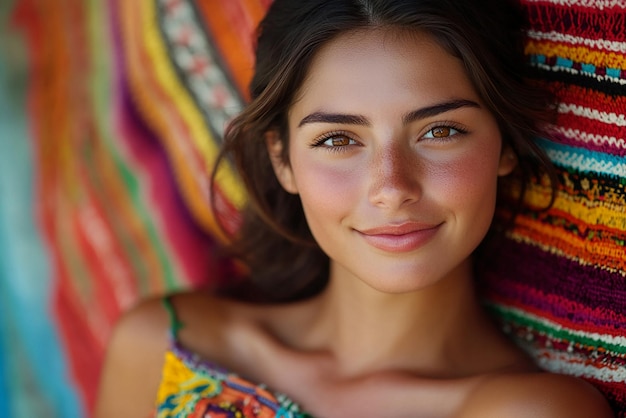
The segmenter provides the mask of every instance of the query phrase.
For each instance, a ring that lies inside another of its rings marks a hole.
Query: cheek
[[[433,189],[434,197],[438,200],[445,197],[446,203],[466,212],[471,216],[488,217],[490,222],[495,204],[497,185],[497,176],[499,152],[490,149],[472,151],[460,156],[452,161],[448,161],[444,164],[432,166]]]
[[[302,161],[294,160],[294,176],[296,180],[304,209],[310,222],[323,215],[330,216],[334,215],[339,216],[347,210],[354,206],[353,196],[357,195],[360,189],[358,180],[363,177],[356,170],[344,167],[341,168],[315,161]]]

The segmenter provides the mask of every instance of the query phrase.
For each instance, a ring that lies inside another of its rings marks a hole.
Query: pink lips
[[[378,249],[388,252],[410,252],[420,247],[429,241],[436,233],[440,225],[427,225],[416,223],[408,222],[403,224],[393,225],[389,225],[363,230],[357,231],[365,240],[369,244]]]

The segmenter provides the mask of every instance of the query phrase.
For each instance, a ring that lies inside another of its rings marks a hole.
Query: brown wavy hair
[[[230,248],[231,253],[243,260],[249,268],[249,278],[237,289],[224,292],[266,301],[289,301],[308,297],[322,290],[328,279],[329,260],[314,241],[305,219],[299,197],[285,192],[276,179],[266,147],[265,136],[268,131],[276,131],[283,142],[283,159],[288,165],[288,112],[306,76],[312,60],[319,49],[340,34],[368,28],[394,28],[414,30],[429,33],[448,52],[462,61],[469,77],[486,106],[496,118],[505,144],[510,146],[517,155],[518,165],[515,176],[521,190],[520,200],[530,176],[547,173],[554,184],[555,175],[546,156],[533,140],[544,126],[553,120],[554,110],[552,97],[543,90],[527,82],[527,66],[524,60],[522,44],[524,26],[520,11],[506,0],[276,0],[258,27],[255,71],[250,86],[251,101],[226,129],[219,161],[230,160],[238,171],[250,199],[242,214],[243,223]]]

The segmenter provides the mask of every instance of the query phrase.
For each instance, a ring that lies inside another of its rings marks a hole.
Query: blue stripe
[[[581,63],[581,70],[584,72],[596,75],[596,66],[592,64],[587,64],[583,63],[582,65]]]
[[[0,322],[0,417],[11,417],[11,399],[7,395],[9,392],[9,377],[5,362],[9,358],[4,345],[5,343],[3,336],[3,327]],[[2,277],[0,277],[0,281],[2,281]]]
[[[560,57],[557,56],[556,59],[556,66],[558,66],[568,68],[572,68],[574,63],[573,60]]]
[[[0,330],[4,344],[2,351],[2,381],[6,391],[0,394],[2,408],[12,413],[10,418],[30,418],[38,416],[71,418],[84,416],[76,391],[69,380],[67,364],[57,333],[50,304],[51,286],[51,271],[44,246],[35,221],[33,194],[33,164],[25,110],[26,71],[23,64],[15,57],[5,58],[0,55],[0,153]],[[20,45],[16,44],[3,50],[19,50]],[[2,44],[9,42],[10,38],[3,33]]]
[[[575,62],[573,60],[557,56],[553,65],[551,66],[554,68],[562,68],[570,70],[574,69]],[[535,65],[547,65],[547,57],[542,54],[530,54],[526,57],[529,63]],[[593,64],[580,62],[581,67],[580,72],[590,75],[597,76],[598,67]],[[605,72],[606,76],[617,80],[621,79],[623,71],[618,68],[605,68]]]
[[[606,71],[607,76],[613,77],[616,78],[620,78],[622,73],[621,69],[617,68],[607,68]]]
[[[543,148],[554,164],[581,172],[590,173],[597,173],[626,178],[626,159],[622,157],[616,156],[606,153],[592,151],[587,149],[574,147],[557,143],[544,139],[537,139],[537,143]]]

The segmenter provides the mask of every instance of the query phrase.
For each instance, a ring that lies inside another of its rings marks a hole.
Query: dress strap
[[[170,334],[174,341],[178,341],[178,333],[180,329],[184,327],[184,324],[179,320],[174,306],[171,299],[171,296],[166,296],[161,299],[162,303],[169,316],[170,328]]]

